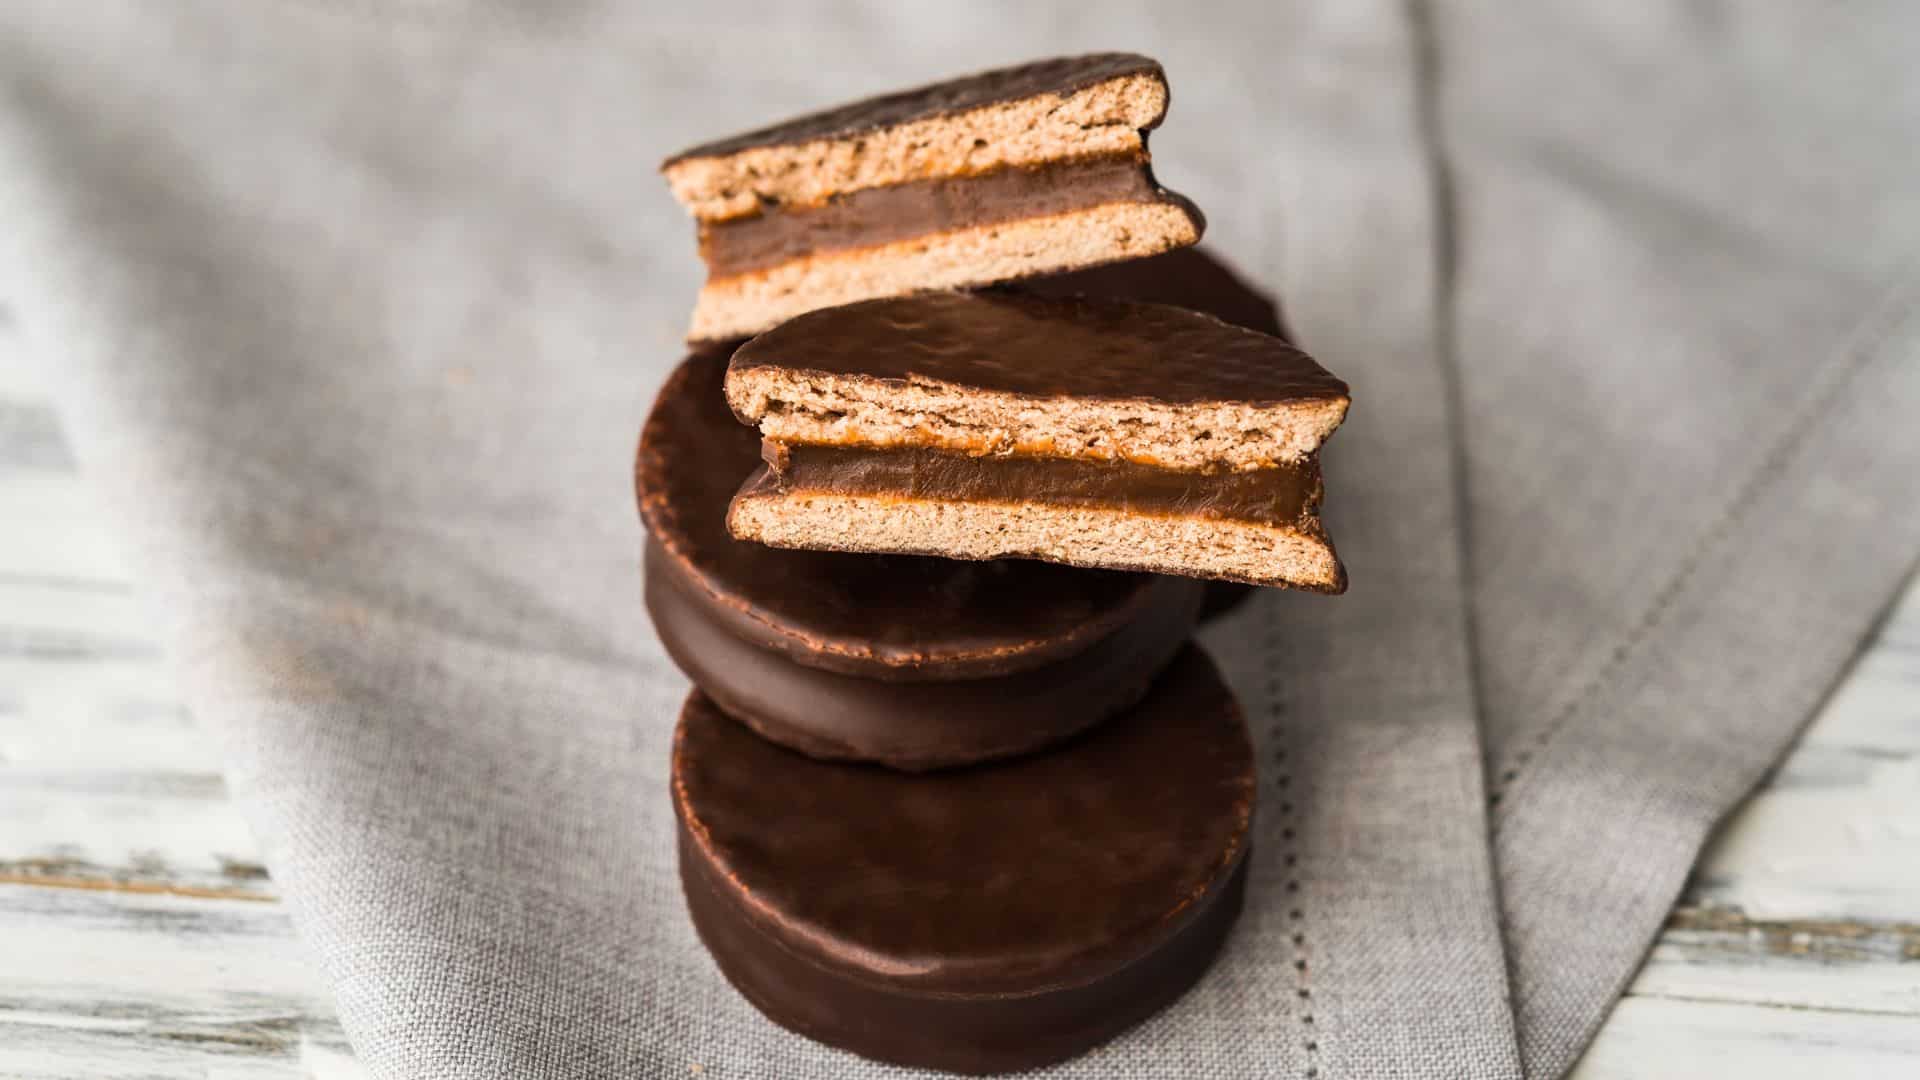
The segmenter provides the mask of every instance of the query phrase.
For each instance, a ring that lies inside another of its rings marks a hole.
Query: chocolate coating
[[[714,279],[747,273],[823,252],[874,246],[925,235],[1028,218],[1050,216],[1116,202],[1171,202],[1190,207],[1190,203],[1157,187],[1142,155],[1073,161],[1037,168],[1004,168],[977,175],[931,179],[846,193],[818,207],[799,207],[701,225],[700,251]]]
[[[1254,754],[1237,704],[1204,654],[1189,647],[1135,709],[1072,743],[1003,764],[920,776],[806,759],[754,737],[697,694],[687,701],[676,738],[672,784],[681,828],[681,873],[697,929],[729,980],[774,1020],[820,1040],[887,1061],[968,1072],[1015,1070],[1061,1059],[1105,1040],[1174,999],[1203,972],[1237,912],[1255,791]]]
[[[723,347],[693,353],[663,385],[642,435],[635,469],[640,509],[649,531],[694,587],[693,594],[714,619],[745,640],[780,652],[802,665],[872,678],[914,680],[974,679],[1044,666],[1087,648],[1133,620],[1147,603],[1153,579],[1146,575],[1074,569],[1016,559],[976,563],[930,558],[781,550],[733,540],[725,523],[728,504],[741,482],[760,467],[760,437],[734,419],[721,392],[728,351]]]
[[[646,602],[655,627],[670,656],[707,697],[765,738],[819,759],[870,761],[910,771],[945,768],[1030,752],[1079,732],[1136,703],[1190,635],[1203,594],[1198,583],[1170,577],[1156,580],[1138,618],[1090,647],[1047,666],[999,676],[930,684],[876,680],[818,670],[738,638],[691,595],[696,587],[656,542],[647,548]]]
[[[730,364],[737,373],[765,367],[857,377],[900,387],[920,379],[1037,398],[1071,397],[1091,401],[1151,400],[1180,404],[1219,402],[1265,406],[1346,398],[1349,388],[1302,351],[1280,339],[1242,329],[1205,314],[1164,305],[1091,297],[1043,297],[1008,291],[976,293],[936,292],[874,300],[807,313],[753,338],[736,351]]]
[[[1165,82],[1164,72],[1157,62],[1140,54],[1098,53],[1038,61],[964,76],[838,106],[683,150],[663,162],[663,168],[690,158],[723,156],[758,147],[790,145],[821,139],[847,138],[913,121],[955,114],[987,105],[1046,95],[1064,96],[1094,84],[1131,75],[1150,74]]]
[[[1221,321],[1293,342],[1276,297],[1247,283],[1231,266],[1203,246],[1183,248],[1151,256],[1022,281],[1012,289],[1052,297],[1091,296],[1170,305],[1208,314]]]
[[[1242,521],[1262,525],[1318,530],[1314,514],[1323,496],[1318,458],[1262,470],[1208,474],[1173,471],[1125,462],[1029,457],[984,457],[918,448],[875,449],[779,444],[767,441],[769,468],[748,481],[740,493],[744,496],[770,490],[889,496],[952,502],[1029,503],[1058,507],[1121,510],[1135,515]]]

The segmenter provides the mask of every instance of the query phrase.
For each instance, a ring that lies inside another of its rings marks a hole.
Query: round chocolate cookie
[[[1139,701],[1153,678],[1185,642],[1195,622],[1202,591],[1181,578],[1156,578],[1137,618],[1079,652],[1048,665],[1000,675],[931,684],[870,679],[807,666],[733,635],[698,599],[697,587],[657,542],[649,542],[646,557],[646,603],[656,629],[671,658],[709,698],[764,737],[817,758],[872,761],[911,771],[957,766],[1027,752],[1069,736]]]
[[[1226,322],[1293,342],[1278,299],[1246,282],[1229,264],[1202,247],[1188,247],[1156,255],[1021,282],[1021,288],[1051,296],[1106,296],[1173,305],[1207,313]],[[1224,581],[1208,581],[1201,619],[1211,620],[1237,608],[1254,593],[1256,586]]]
[[[785,655],[799,665],[872,679],[931,682],[983,678],[1040,668],[1080,652],[1147,614],[1154,592],[1153,576],[1069,568],[1021,559],[982,562],[776,549],[731,538],[726,525],[727,506],[737,489],[761,465],[759,436],[729,411],[722,388],[730,350],[724,347],[693,353],[663,385],[643,432],[635,469],[641,516],[694,605],[734,636]]]
[[[1105,1041],[1175,1000],[1206,971],[1240,909],[1256,782],[1252,748],[1238,705],[1205,654],[1189,647],[1138,706],[1080,739],[1006,764],[920,776],[805,758],[753,736],[696,691],[683,709],[672,764],[682,880],[695,928],[725,975],[754,1005],[783,1027],[865,1056],[911,1066],[975,1073],[1015,1071],[1059,1061]]]
[[[1172,305],[1206,313],[1225,322],[1290,341],[1277,298],[1247,283],[1233,268],[1203,247],[1187,247],[1140,259],[1123,261],[1019,282],[1018,288],[1043,295],[1108,297]]]

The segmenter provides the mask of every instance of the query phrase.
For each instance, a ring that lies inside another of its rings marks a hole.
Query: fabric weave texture
[[[1175,94],[1153,144],[1159,177],[1207,210],[1210,246],[1280,294],[1305,346],[1354,386],[1353,416],[1326,448],[1327,520],[1353,577],[1344,598],[1269,593],[1204,634],[1254,720],[1264,777],[1246,913],[1215,970],[1172,1009],[1053,1077],[1557,1077],[1573,1064],[1654,937],[1704,838],[1790,742],[1920,556],[1920,202],[1918,10],[1912,6],[1326,2],[1092,6],[1012,3],[732,6],[294,2],[73,5],[21,0],[0,10],[0,299],[55,389],[83,465],[117,517],[198,718],[220,734],[230,778],[366,1066],[378,1077],[874,1077],[904,1075],[780,1032],[727,987],[694,938],[679,897],[666,773],[672,721],[686,689],[645,623],[629,463],[651,393],[673,364],[699,273],[691,229],[655,171],[670,151],[800,110],[963,71],[1064,52],[1135,48],[1165,62]]]

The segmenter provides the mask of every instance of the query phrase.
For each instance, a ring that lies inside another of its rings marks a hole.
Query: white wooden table
[[[130,575],[71,457],[57,417],[0,328],[0,1078],[360,1077],[319,977],[308,967],[249,835],[224,788],[213,748],[184,709],[130,587]],[[1577,1071],[1581,1080],[1672,1077],[1920,1077],[1920,587],[1912,588],[1781,769],[1717,839],[1644,969]]]

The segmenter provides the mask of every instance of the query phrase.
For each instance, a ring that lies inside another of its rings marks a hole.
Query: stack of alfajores
[[[1034,1067],[1085,1051],[1169,1004],[1205,972],[1241,908],[1255,792],[1254,753],[1236,700],[1190,636],[1199,616],[1249,584],[1341,592],[1345,575],[1319,523],[1319,445],[1345,417],[1347,388],[1284,338],[1276,305],[1198,249],[1200,212],[1153,182],[1145,141],[1169,100],[1163,70],[1145,56],[1101,54],[1022,65],[856,103],[685,151],[662,167],[675,194],[693,213],[709,275],[693,314],[690,354],[662,387],[641,438],[635,478],[646,527],[646,603],[665,648],[696,685],[680,715],[673,765],[682,882],[695,928],[728,979],[769,1018],[800,1033],[879,1060],[978,1074]]]

